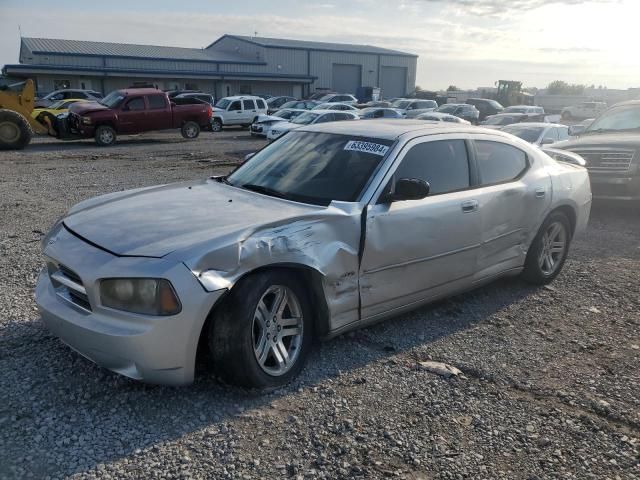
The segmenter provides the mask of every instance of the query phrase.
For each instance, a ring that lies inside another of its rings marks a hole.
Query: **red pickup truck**
[[[136,134],[150,131],[172,129],[180,129],[184,138],[191,139],[196,138],[202,129],[211,129],[212,105],[193,99],[180,99],[178,104],[163,92],[152,88],[115,90],[98,102],[78,102],[70,107],[65,128],[58,128],[61,138],[95,138],[96,143],[101,146],[108,146],[114,144],[118,134]]]

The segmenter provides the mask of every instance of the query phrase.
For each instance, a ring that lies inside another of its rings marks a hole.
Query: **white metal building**
[[[235,94],[262,94],[303,96],[315,91],[330,90],[342,93],[355,93],[359,86],[381,87],[384,98],[403,96],[415,89],[417,55],[374,46],[304,41],[233,35],[224,35],[204,49],[200,49],[22,37],[18,64],[8,64],[3,69],[3,73],[12,77],[35,79],[40,94],[61,88],[83,88],[96,90],[106,93],[114,89],[128,87],[137,82],[154,84],[163,89],[197,89],[214,94],[217,98]]]

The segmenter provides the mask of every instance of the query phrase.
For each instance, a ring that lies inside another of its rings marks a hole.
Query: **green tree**
[[[547,87],[547,93],[553,95],[580,95],[584,93],[585,86],[580,84],[570,84],[561,80],[557,80],[550,83]]]
[[[447,89],[446,91],[450,92],[455,91],[460,91],[460,90],[457,86],[453,85],[450,85]]]

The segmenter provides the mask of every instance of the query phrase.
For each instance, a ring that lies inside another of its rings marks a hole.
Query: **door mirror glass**
[[[419,200],[429,196],[430,187],[429,183],[421,179],[413,178],[402,178],[396,181],[394,190],[384,195],[384,203],[391,203],[395,201],[414,200]]]

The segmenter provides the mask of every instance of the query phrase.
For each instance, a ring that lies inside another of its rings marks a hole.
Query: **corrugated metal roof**
[[[27,48],[34,53],[73,55],[111,56],[118,57],[128,57],[148,59],[163,59],[181,61],[226,62],[260,63],[232,53],[209,50],[175,47],[131,44],[57,39],[23,37],[22,41]]]
[[[256,37],[236,35],[224,35],[226,36],[252,42],[265,47],[272,47],[321,50],[360,53],[383,54],[392,55],[417,56],[417,55],[385,48],[367,45],[322,42],[262,37]]]

